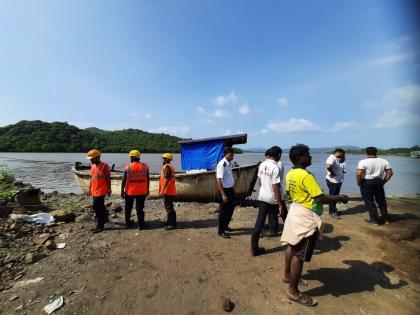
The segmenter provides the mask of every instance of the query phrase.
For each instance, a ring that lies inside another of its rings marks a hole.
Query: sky
[[[368,146],[372,145],[383,148],[420,144],[420,6],[416,0],[279,1],[205,0],[93,1],[10,1],[0,0],[0,127],[23,120],[64,121],[82,128],[93,127],[109,130],[133,128],[191,138],[212,137],[246,132],[249,140],[244,148],[262,148],[274,145],[289,147],[296,143],[304,143],[316,148],[344,145]]]

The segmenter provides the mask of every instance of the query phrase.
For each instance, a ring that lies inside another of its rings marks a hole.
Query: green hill
[[[65,122],[54,122],[50,123],[37,120],[35,121],[21,121],[16,124],[0,127],[0,152],[86,152],[93,148],[96,148],[104,152],[127,152],[133,149],[138,149],[142,152],[180,152],[180,146],[178,142],[181,138],[164,134],[157,134],[135,129],[128,129],[116,131],[107,131],[95,128],[80,129]]]

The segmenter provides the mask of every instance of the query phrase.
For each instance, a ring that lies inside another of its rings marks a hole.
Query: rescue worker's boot
[[[147,227],[145,221],[145,214],[143,210],[137,210],[138,224],[139,231],[140,230],[145,229]]]
[[[130,228],[133,227],[134,223],[131,219],[131,209],[125,209],[125,224],[126,228]]]
[[[170,230],[175,229],[177,228],[176,223],[176,212],[174,211],[168,211],[167,214],[167,225],[165,226],[165,230]]]

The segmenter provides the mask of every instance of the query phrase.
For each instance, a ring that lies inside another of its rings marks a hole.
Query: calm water
[[[30,183],[46,192],[57,191],[65,193],[81,193],[81,190],[77,184],[71,172],[71,168],[77,160],[84,163],[90,162],[85,158],[86,154],[82,153],[0,153],[0,167],[10,171],[18,179]],[[407,195],[420,194],[420,159],[414,159],[406,157],[398,157],[390,156],[385,158],[390,162],[394,172],[394,176],[386,186],[386,195]],[[359,194],[358,187],[355,183],[355,171],[359,160],[365,157],[361,155],[348,155],[346,158],[347,172],[341,192],[353,194]],[[328,154],[313,154],[312,165],[309,169],[316,177],[321,186],[326,190],[324,163]],[[103,153],[102,160],[121,169],[128,161],[128,154]],[[235,159],[240,165],[251,164],[265,159],[262,153],[236,154]],[[142,154],[142,161],[148,163],[151,171],[156,173],[160,171],[161,154]],[[292,167],[287,154],[282,158],[286,172]],[[175,153],[173,165],[180,170],[180,155]]]

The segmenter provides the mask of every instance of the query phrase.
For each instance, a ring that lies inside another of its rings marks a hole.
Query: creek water
[[[40,188],[45,192],[57,191],[64,193],[82,193],[72,174],[71,169],[76,161],[90,163],[86,158],[86,153],[0,153],[0,167],[11,172],[17,179],[31,184],[36,187]],[[386,194],[398,196],[420,194],[420,160],[407,157],[387,156],[385,158],[390,162],[394,172],[394,176],[385,186]],[[366,157],[362,155],[348,155],[346,157],[347,171],[342,188],[342,193],[355,194],[360,193],[355,181],[355,173],[358,161]],[[325,161],[329,154],[312,154],[312,165],[307,169],[314,174],[324,191],[328,191],[325,182]],[[129,159],[126,153],[103,153],[102,160],[110,165],[115,164],[115,168],[122,169]],[[246,153],[235,155],[235,161],[241,165],[252,164],[265,159],[263,153]],[[141,160],[148,164],[152,173],[159,173],[161,165],[161,154],[146,154],[141,155]],[[292,168],[288,156],[284,153],[282,160],[285,166],[285,173]],[[180,154],[174,154],[173,166],[179,171],[181,164]]]

